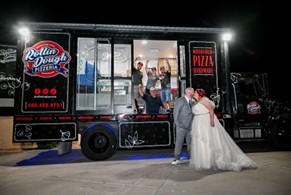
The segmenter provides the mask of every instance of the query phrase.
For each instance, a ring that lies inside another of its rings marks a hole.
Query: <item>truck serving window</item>
[[[109,40],[100,39],[92,38],[78,38],[77,73],[77,103],[76,110],[90,110],[107,109],[111,103],[111,51],[111,45]]]
[[[131,54],[132,50],[131,48],[131,44],[114,44],[114,105],[117,112],[119,108],[122,109],[125,107],[129,107],[132,105],[131,80],[131,67],[132,59]]]

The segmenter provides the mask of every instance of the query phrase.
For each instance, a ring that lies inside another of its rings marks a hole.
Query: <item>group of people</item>
[[[176,165],[182,162],[181,158],[181,154],[185,139],[186,141],[187,150],[189,161],[189,167],[198,170],[217,170],[240,171],[247,168],[252,169],[257,167],[255,162],[246,155],[233,140],[226,131],[217,118],[214,112],[215,106],[213,102],[207,97],[204,89],[194,89],[189,87],[185,89],[185,96],[179,98],[175,101],[173,114],[174,116],[174,121],[176,128],[176,139],[174,153],[174,159],[171,164]]]
[[[168,59],[166,59],[168,69],[166,70],[164,66],[160,66],[160,73],[158,76],[156,67],[148,68],[149,60],[146,60],[145,66],[145,70],[148,78],[145,88],[142,81],[143,77],[143,74],[141,70],[143,63],[141,62],[136,63],[136,67],[133,68],[133,72],[134,106],[134,110],[138,112],[138,106],[142,104],[140,100],[141,98],[145,101],[146,105],[146,113],[153,113],[151,114],[160,113],[165,113],[169,108],[168,102],[171,100],[171,90],[170,92],[171,84],[171,66]],[[156,86],[157,81],[161,81],[161,87],[160,96],[157,95]],[[136,61],[140,58],[136,58],[135,62]]]

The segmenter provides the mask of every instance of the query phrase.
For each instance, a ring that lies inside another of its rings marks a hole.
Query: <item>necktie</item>
[[[192,104],[190,99],[189,101],[189,105],[191,109],[192,108]]]

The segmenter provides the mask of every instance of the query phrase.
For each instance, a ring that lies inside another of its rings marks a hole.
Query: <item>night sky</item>
[[[145,25],[180,26],[230,28],[234,33],[234,39],[230,45],[230,53],[231,71],[238,71],[257,72],[259,73],[268,72],[270,91],[272,97],[281,98],[289,100],[286,90],[281,91],[277,88],[288,87],[289,70],[290,49],[286,49],[289,45],[290,34],[286,28],[290,28],[290,22],[287,15],[290,11],[286,3],[280,3],[276,1],[277,4],[272,3],[236,2],[229,3],[221,2],[214,4],[209,1],[192,1],[191,4],[178,1],[174,4],[169,3],[164,6],[157,7],[157,2],[141,1],[134,4],[127,4],[123,1],[119,3],[113,3],[106,4],[99,1],[88,3],[84,1],[65,6],[59,5],[60,2],[48,1],[37,1],[34,3],[27,1],[20,3],[11,1],[1,2],[0,13],[1,20],[0,27],[0,42],[6,44],[16,44],[14,29],[18,21],[47,22],[91,23],[94,24],[122,24]],[[73,6],[75,9],[69,8]]]

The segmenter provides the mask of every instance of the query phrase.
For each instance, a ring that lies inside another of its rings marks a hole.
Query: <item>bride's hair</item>
[[[197,90],[196,88],[196,93],[197,91],[198,95],[202,97],[206,96],[205,90],[200,88],[198,88]]]

